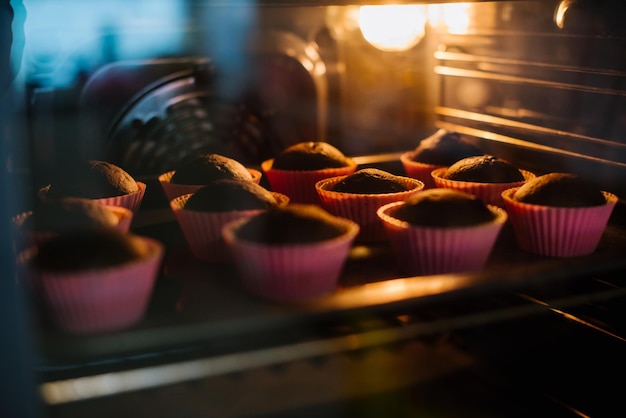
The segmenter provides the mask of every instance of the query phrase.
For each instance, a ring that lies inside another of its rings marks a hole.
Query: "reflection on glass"
[[[359,25],[365,39],[376,48],[387,51],[402,51],[407,50],[416,45],[423,38],[425,31],[424,26],[426,21],[427,11],[424,6],[416,5],[386,5],[382,6],[364,6],[360,8],[359,15]]]
[[[121,60],[151,59],[157,57],[169,56],[181,48],[184,33],[179,29],[184,26],[186,2],[178,0],[116,0],[102,1],[58,0],[56,1],[39,1],[26,4],[27,16],[25,23],[25,44],[23,70],[21,75],[49,87],[63,88],[71,85],[80,74],[112,61]]]

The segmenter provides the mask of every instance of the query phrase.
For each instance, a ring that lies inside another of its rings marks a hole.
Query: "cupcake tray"
[[[373,331],[381,333],[375,339],[357,338],[352,346],[344,341],[307,354],[312,356],[374,344],[387,344],[396,341],[506,319],[516,315],[529,315],[545,312],[553,303],[527,303],[529,299],[554,301],[558,306],[582,304],[595,299],[626,296],[626,234],[624,208],[619,203],[596,251],[588,256],[565,259],[542,257],[523,252],[517,246],[510,223],[505,225],[485,268],[478,273],[404,277],[398,273],[389,244],[353,245],[336,292],[305,303],[283,304],[266,301],[243,291],[232,264],[203,262],[192,256],[171,211],[159,209],[139,213],[131,229],[134,233],[158,239],[166,245],[166,252],[149,307],[142,321],[132,328],[123,331],[96,335],[70,335],[61,333],[45,321],[45,315],[36,315],[41,349],[40,369],[45,380],[78,376],[151,364],[172,362],[191,357],[208,357],[234,353],[253,353],[269,347],[291,346],[304,341],[336,341],[337,336],[358,335]],[[273,358],[274,362],[288,361],[294,352],[288,350]],[[534,296],[520,299],[519,294]]]

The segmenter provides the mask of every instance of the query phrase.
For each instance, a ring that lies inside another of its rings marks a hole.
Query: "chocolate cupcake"
[[[295,302],[321,296],[332,292],[336,287],[351,245],[359,230],[359,226],[350,220],[334,216],[315,205],[290,204],[285,206],[273,208],[248,218],[235,221],[226,225],[223,230],[223,235],[233,254],[233,258],[243,285],[247,290],[266,299],[285,302]]]
[[[40,196],[42,200],[51,199],[59,199],[69,197],[75,197],[91,199],[102,204],[125,207],[134,212],[138,210],[146,188],[145,184],[137,181],[127,172],[122,168],[109,162],[97,160],[86,160],[76,162],[61,169],[55,175],[50,184],[40,190]]]
[[[45,308],[54,324],[64,331],[79,334],[97,333],[125,329],[137,323],[145,313],[163,253],[163,245],[151,239],[121,232],[113,229],[99,229],[60,235],[43,242],[28,263],[33,283],[39,291]]]
[[[505,190],[502,194],[505,207],[508,212],[518,244],[523,250],[543,256],[560,257],[571,257],[587,255],[593,253],[599,244],[611,214],[618,200],[614,194],[601,190],[585,179],[572,173],[549,173],[530,180],[522,186]]]
[[[424,275],[476,271],[481,269],[488,259],[498,236],[507,218],[506,211],[493,205],[487,205],[478,197],[453,189],[432,188],[418,193],[403,202],[395,202],[382,206],[377,212],[385,228],[400,270],[405,274],[414,275]]]
[[[356,170],[356,163],[350,158],[345,156],[340,150],[328,143],[319,141],[309,141],[292,145],[284,150],[273,159],[265,160],[260,167],[267,177],[272,190],[287,195],[292,203],[319,204],[319,198],[315,188],[317,182],[326,178],[351,174]]]
[[[382,170],[374,168],[364,168],[344,177],[340,180],[330,186],[329,190],[342,193],[363,194],[376,194],[397,193],[406,191],[413,188],[413,184],[409,185],[398,176]]]
[[[501,192],[509,188],[520,186],[529,179],[534,177],[533,173],[518,168],[507,161],[490,155],[481,155],[462,159],[448,167],[444,167],[433,170],[431,174],[437,187],[454,189],[478,196],[486,203],[503,207]]]
[[[223,262],[230,261],[230,254],[222,238],[221,231],[225,224],[239,218],[251,216],[259,212],[275,206],[286,205],[289,200],[287,196],[269,191],[262,186],[246,180],[218,180],[200,188],[194,193],[183,195],[173,199],[170,205],[185,237],[191,252],[197,258],[205,261],[216,262]]]
[[[607,201],[606,197],[601,190],[585,179],[573,173],[548,173],[531,180],[519,188],[512,197],[515,201],[526,203],[540,205],[562,207],[581,207],[605,205]]]
[[[436,187],[435,183],[431,175],[432,171],[437,168],[449,166],[458,161],[466,157],[482,155],[483,153],[476,147],[467,141],[458,133],[440,129],[429,137],[422,140],[414,150],[403,153],[400,158],[402,164],[406,172],[407,176],[418,179],[424,183],[426,188]]]
[[[197,192],[201,187],[218,180],[236,180],[249,181],[259,184],[262,174],[260,171],[246,167],[238,161],[229,157],[217,154],[201,154],[187,161],[183,162],[174,170],[164,173],[159,176],[159,181],[169,201],[181,195]]]
[[[421,191],[424,186],[422,182],[416,179],[402,176],[397,176],[379,169],[368,168],[359,170],[349,175],[329,178],[319,181],[316,185],[316,189],[320,198],[321,204],[324,208],[334,215],[350,219],[359,224],[360,230],[357,240],[367,242],[382,241],[386,240],[386,234],[376,212],[379,207],[387,203],[404,200]]]
[[[18,215],[14,220],[20,234],[24,237],[26,245],[39,243],[55,235],[87,230],[112,228],[125,232],[129,230],[133,214],[129,209],[115,206],[102,205],[90,199],[78,198],[63,198],[56,200],[46,200],[31,211]]]
[[[308,141],[295,144],[284,149],[273,161],[272,168],[280,170],[302,170],[306,171],[315,170],[321,170],[331,168],[339,168],[351,165],[351,161],[340,150],[328,143],[320,141]]]

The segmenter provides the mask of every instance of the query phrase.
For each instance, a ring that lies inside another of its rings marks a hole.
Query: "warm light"
[[[468,3],[455,3],[453,4],[430,5],[428,11],[428,17],[429,21],[432,26],[445,26],[448,32],[454,34],[464,34],[468,33],[470,18],[470,9],[471,5]]]
[[[379,49],[387,51],[401,51],[406,50],[414,46],[423,38],[425,31],[425,25],[427,13],[425,6],[411,5],[385,5],[381,6],[364,6],[359,9],[359,24],[362,34],[369,43]]]

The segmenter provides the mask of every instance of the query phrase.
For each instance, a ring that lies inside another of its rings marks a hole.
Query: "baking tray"
[[[520,304],[520,299],[510,296],[530,291],[566,304],[584,304],[599,298],[626,297],[623,274],[626,270],[626,247],[625,208],[621,200],[617,205],[596,251],[588,256],[563,259],[537,256],[518,249],[510,223],[505,224],[486,266],[478,273],[404,277],[397,270],[389,244],[355,245],[351,250],[335,293],[306,302],[289,304],[266,301],[248,293],[240,286],[234,266],[228,263],[209,263],[194,258],[189,251],[183,235],[168,207],[140,211],[133,222],[132,232],[157,239],[165,244],[166,252],[148,310],[141,323],[124,331],[85,336],[64,334],[45,322],[45,315],[35,315],[40,351],[39,372],[48,380],[177,361],[187,358],[207,357],[237,352],[253,352],[258,349],[360,334],[367,332],[394,329],[393,333],[368,334],[368,338],[355,339],[353,345],[346,339],[331,348],[338,351],[370,345],[393,343],[403,339],[448,332],[457,327],[477,326],[486,322],[510,319],[514,316],[536,314],[551,308],[548,304]],[[437,310],[439,317],[425,319],[418,314]],[[410,328],[402,328],[403,323],[411,315],[415,316]],[[598,287],[578,284],[599,281],[604,285]],[[485,302],[496,299],[496,305]]]

